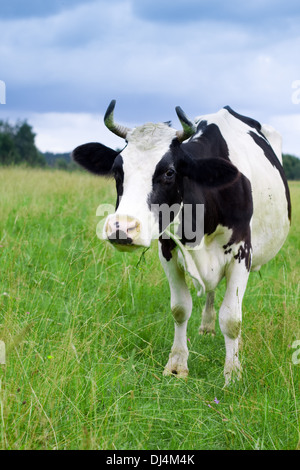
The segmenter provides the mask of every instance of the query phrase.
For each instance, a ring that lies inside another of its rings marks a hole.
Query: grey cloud
[[[271,22],[275,19],[282,21],[284,17],[290,17],[300,14],[300,5],[298,0],[290,0],[283,2],[280,0],[252,0],[249,2],[243,2],[239,0],[230,0],[230,3],[223,0],[164,0],[160,2],[155,2],[152,0],[133,0],[133,10],[137,16],[150,21],[154,21],[170,23],[174,22],[177,23],[212,20],[217,21],[242,22],[246,24],[252,23],[256,26],[267,22]]]
[[[227,13],[228,22],[222,12],[229,8],[233,11],[236,0],[222,4],[214,0],[205,3],[200,0],[165,0],[158,2],[143,0],[99,0],[91,2],[63,2],[65,10],[54,16],[48,12],[54,11],[45,0],[40,1],[49,5],[42,11],[49,16],[11,21],[1,21],[1,79],[7,83],[7,104],[1,108],[2,112],[25,112],[94,113],[104,113],[110,100],[117,99],[116,119],[125,125],[172,120],[175,128],[179,125],[174,106],[179,105],[191,116],[213,112],[228,104],[238,111],[268,123],[270,115],[288,114],[298,111],[291,101],[291,82],[299,78],[297,60],[300,42],[298,23],[296,18],[290,21],[290,35],[285,28],[274,29],[266,28],[254,32],[237,19],[239,12]],[[272,12],[266,13],[270,8],[270,0],[261,1],[260,16],[271,18],[279,17],[279,5],[277,0],[272,0]],[[242,4],[244,18],[252,7],[252,16],[248,13],[248,20],[258,14],[257,0],[252,0],[251,5]],[[297,10],[294,2],[286,2],[289,7],[282,5],[283,16]],[[31,12],[35,2],[21,0]],[[78,7],[66,10],[71,4]],[[189,22],[191,17],[197,21]],[[202,5],[201,17],[199,12]]]
[[[52,15],[66,9],[72,8],[80,4],[88,3],[89,0],[25,0],[2,0],[0,10],[0,19],[15,19],[37,17],[44,17]]]

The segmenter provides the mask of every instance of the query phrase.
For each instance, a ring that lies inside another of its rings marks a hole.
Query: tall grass
[[[188,380],[161,376],[173,339],[173,322],[169,307],[169,287],[159,262],[156,243],[144,254],[120,254],[96,237],[96,208],[102,202],[114,203],[114,186],[112,182],[86,174],[58,171],[14,169],[0,170],[0,258],[1,268],[0,291],[0,339],[6,343],[6,365],[0,365],[0,448],[5,449],[248,449],[294,449],[300,446],[299,421],[300,364],[293,364],[293,341],[300,339],[299,316],[299,287],[300,183],[292,183],[293,223],[288,241],[274,260],[257,273],[251,275],[244,301],[242,362],[244,371],[242,382],[223,390],[224,340],[219,328],[215,338],[198,336],[200,315],[204,302],[193,293],[194,307],[188,330],[190,356],[189,361],[190,374]],[[223,282],[218,291],[216,302],[220,307],[225,287]]]

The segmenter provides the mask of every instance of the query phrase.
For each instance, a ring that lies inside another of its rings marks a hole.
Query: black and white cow
[[[115,177],[118,197],[116,211],[105,220],[104,238],[111,241],[116,248],[129,250],[139,247],[149,247],[153,238],[159,238],[159,256],[170,285],[172,313],[175,321],[175,339],[163,374],[168,375],[175,374],[184,378],[188,373],[187,323],[192,311],[192,299],[184,277],[187,273],[191,275],[199,294],[207,294],[199,333],[214,333],[216,314],[214,307],[214,291],[222,278],[226,277],[226,291],[219,313],[219,324],[225,339],[226,355],[224,372],[226,385],[233,375],[239,379],[241,368],[238,355],[238,346],[241,333],[242,303],[250,270],[257,270],[275,256],[285,241],[290,227],[291,209],[289,190],[283,170],[281,156],[281,137],[275,130],[252,119],[238,114],[229,107],[225,107],[216,113],[199,117],[191,122],[180,108],[175,109],[184,130],[176,131],[167,123],[150,123],[131,129],[115,124],[113,116],[115,101],[111,101],[104,119],[107,127],[126,141],[127,145],[120,153],[99,143],[91,143],[79,146],[73,152],[74,160],[93,173]],[[182,225],[191,225],[197,233],[196,208],[204,204],[204,231],[199,240],[187,237]],[[177,212],[172,215],[167,226],[157,208],[164,205],[177,207]],[[183,217],[186,210],[193,211],[189,218]],[[170,230],[171,225],[175,226],[175,230]]]

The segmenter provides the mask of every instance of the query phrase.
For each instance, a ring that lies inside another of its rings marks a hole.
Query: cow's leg
[[[164,375],[168,375],[175,374],[180,377],[186,377],[188,374],[188,368],[187,363],[188,357],[187,338],[186,336],[188,320],[191,314],[192,308],[192,299],[186,283],[184,273],[177,263],[177,255],[176,250],[173,250],[171,259],[168,262],[163,256],[160,248],[160,259],[168,279],[170,287],[171,299],[171,308],[175,323],[175,333],[174,340],[168,362],[164,370]]]
[[[199,330],[199,334],[210,334],[214,336],[215,334],[215,328],[216,312],[214,306],[215,291],[211,291],[207,293],[207,294],[205,306],[202,313],[202,318],[201,325]]]
[[[242,302],[246,287],[249,275],[249,272],[245,265],[245,261],[233,259],[227,269],[226,275],[227,289],[219,313],[219,321],[220,327],[225,339],[226,355],[224,371],[225,381],[225,385],[229,384],[230,380],[235,378],[239,379],[241,375],[241,367],[238,356],[239,341],[241,332],[242,310]]]

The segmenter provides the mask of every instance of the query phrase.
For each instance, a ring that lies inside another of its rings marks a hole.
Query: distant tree
[[[45,157],[47,163],[50,167],[62,169],[69,171],[81,171],[82,169],[77,163],[72,160],[70,152],[64,153],[56,153],[46,152],[42,155]]]
[[[292,155],[287,154],[283,154],[283,166],[286,176],[288,180],[300,180],[300,159]]]
[[[12,125],[7,121],[0,121],[0,164],[10,165],[13,164],[25,163],[31,166],[46,166],[46,161],[43,155],[38,150],[35,145],[35,135],[32,130],[32,127],[25,121]]]
[[[21,161],[26,162],[31,166],[44,166],[46,163],[45,159],[35,146],[35,135],[32,130],[32,128],[26,121],[16,126],[15,140],[15,144],[18,151],[21,157]]]
[[[58,157],[55,161],[54,167],[61,170],[67,170],[68,168],[68,164],[66,160],[64,158]]]
[[[62,159],[66,161],[66,162],[68,165],[71,161],[70,152],[68,153],[58,153],[47,152],[43,153],[43,155],[45,158],[48,165],[51,166],[55,167],[56,166],[56,162],[58,159]]]
[[[20,162],[21,158],[18,152],[13,139],[10,134],[6,133],[0,133],[0,164],[6,165],[15,164]]]
[[[8,121],[4,121],[0,120],[0,133],[3,134],[7,134],[11,136],[12,137],[14,136],[14,132],[15,130],[14,126],[10,125]]]

